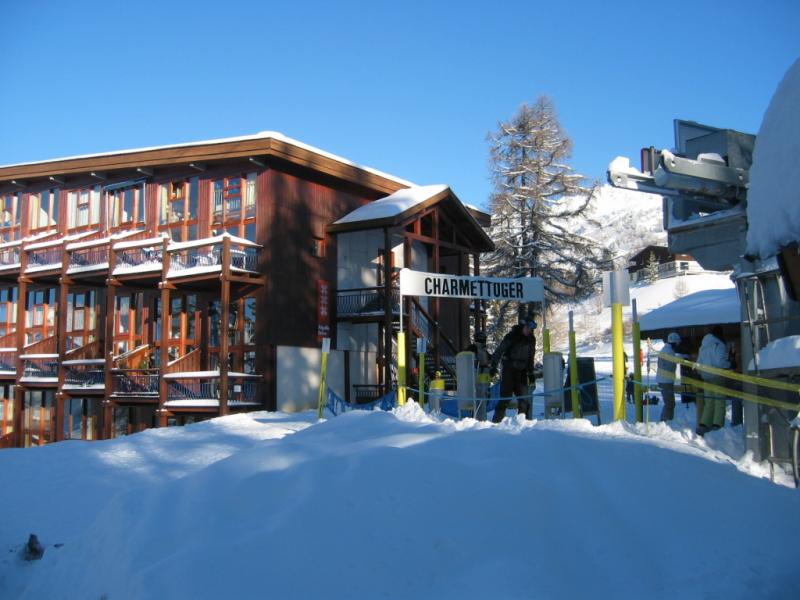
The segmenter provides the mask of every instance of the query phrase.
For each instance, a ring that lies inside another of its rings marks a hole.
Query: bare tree
[[[534,105],[523,104],[510,121],[499,123],[497,131],[488,136],[490,147],[490,166],[494,188],[491,198],[492,225],[490,233],[496,247],[486,263],[492,275],[506,277],[537,276],[544,278],[547,303],[557,304],[581,299],[595,290],[599,269],[608,259],[607,253],[596,242],[578,233],[589,226],[588,208],[598,189],[597,184],[587,185],[584,177],[574,171],[567,161],[571,157],[572,142],[560,126],[553,103],[546,97],[540,97]],[[533,307],[515,307],[500,303],[490,308],[490,331],[497,336],[507,328],[506,323],[518,314],[532,317]]]

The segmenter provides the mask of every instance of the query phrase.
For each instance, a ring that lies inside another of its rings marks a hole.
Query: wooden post
[[[20,275],[18,279],[18,286],[16,332],[17,357],[16,362],[16,382],[20,382],[24,374],[24,362],[20,357],[24,352],[26,333],[26,316],[28,279],[25,275],[28,262],[28,253],[20,245]],[[15,445],[19,447],[24,447],[23,423],[24,401],[24,390],[22,385],[15,385],[14,419]]]
[[[383,258],[384,298],[384,334],[383,338],[384,380],[384,393],[389,391],[391,384],[392,341],[393,333],[392,325],[393,321],[391,290],[391,240],[388,228],[384,228],[384,254]]]
[[[116,263],[116,252],[113,247],[113,241],[109,242],[108,269],[108,275],[106,280],[105,297],[105,306],[103,316],[102,339],[100,343],[105,361],[105,371],[104,376],[105,388],[104,397],[102,401],[102,413],[100,439],[109,439],[111,435],[111,426],[113,418],[113,405],[110,397],[113,392],[113,374],[112,376],[114,349],[115,305],[117,283],[113,276]]]
[[[222,266],[221,314],[222,321],[220,347],[220,366],[219,414],[223,416],[228,414],[228,364],[229,342],[229,324],[231,296],[230,291],[230,239],[229,235],[223,235]]]
[[[62,274],[59,280],[59,292],[56,336],[57,334],[58,372],[58,385],[55,397],[56,401],[54,410],[55,416],[55,441],[61,441],[63,437],[63,426],[59,425],[63,423],[64,411],[64,394],[63,390],[65,379],[65,367],[63,363],[66,357],[66,335],[69,282],[65,274],[67,267],[68,255],[65,249],[63,253],[62,266]]]
[[[167,426],[167,417],[165,405],[168,397],[168,386],[165,378],[169,361],[170,311],[170,284],[168,280],[168,274],[170,267],[170,255],[168,251],[168,240],[166,237],[162,242],[162,280],[160,284],[161,292],[161,339],[160,344],[161,348],[158,409],[158,427]]]

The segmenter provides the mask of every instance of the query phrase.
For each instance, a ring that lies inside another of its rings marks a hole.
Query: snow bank
[[[777,339],[768,344],[758,352],[758,358],[759,368],[763,370],[796,367],[800,366],[800,334]],[[755,369],[754,362],[751,360],[748,367],[749,371]]]
[[[335,224],[343,224],[395,217],[423,202],[439,194],[447,189],[447,185],[429,185],[427,186],[414,186],[400,190],[390,195],[360,207],[336,221]]]
[[[789,69],[777,89],[766,112],[756,139],[752,166],[750,170],[750,185],[748,193],[748,230],[747,239],[748,251],[765,258],[777,253],[780,247],[800,240],[800,58]]]
[[[646,314],[640,320],[640,327],[644,331],[715,324],[737,323],[741,321],[741,310],[737,290],[734,288],[705,290],[684,296]]]
[[[391,412],[355,412],[308,427],[314,416],[259,413],[226,417],[187,427],[154,430],[117,440],[90,444],[67,442],[37,449],[0,451],[0,502],[6,518],[0,521],[0,596],[19,598],[420,598],[791,597],[794,592],[795,547],[800,525],[797,492],[739,472],[740,464],[690,432],[665,426],[617,424],[594,428],[586,421],[525,421],[511,418],[498,426],[471,420],[438,422],[412,404]],[[47,549],[42,561],[24,564],[16,553],[30,532],[36,532]],[[769,506],[756,519],[742,518],[759,506]]]

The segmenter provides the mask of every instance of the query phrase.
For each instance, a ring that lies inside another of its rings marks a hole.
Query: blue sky
[[[80,1],[0,0],[0,75],[0,164],[273,130],[419,183],[449,183],[463,200],[482,205],[489,195],[486,134],[524,102],[546,93],[555,101],[563,125],[574,141],[573,165],[589,178],[603,178],[608,162],[619,153],[635,158],[641,145],[670,146],[673,118],[685,118],[755,133],[771,96],[784,72],[800,54],[800,3],[794,0],[661,2],[467,2],[281,2],[237,0],[193,2],[92,0]]]

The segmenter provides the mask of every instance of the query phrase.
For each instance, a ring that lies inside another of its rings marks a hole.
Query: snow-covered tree
[[[654,284],[658,281],[659,277],[659,263],[655,253],[651,251],[646,264],[645,269],[645,277],[648,284]]]
[[[537,276],[544,279],[547,302],[555,304],[581,299],[593,291],[599,276],[598,270],[607,260],[607,255],[596,242],[576,232],[589,229],[583,226],[589,220],[588,209],[599,186],[590,184],[568,164],[573,144],[561,127],[552,100],[541,96],[533,105],[523,104],[511,120],[499,123],[497,131],[488,136],[490,147],[490,167],[494,188],[490,202],[492,217],[490,234],[497,248],[487,260],[488,271],[495,276],[508,277]],[[490,329],[498,334],[505,330],[509,321],[515,321],[518,313],[532,316],[533,307],[517,307],[508,303],[496,303],[490,310]]]

